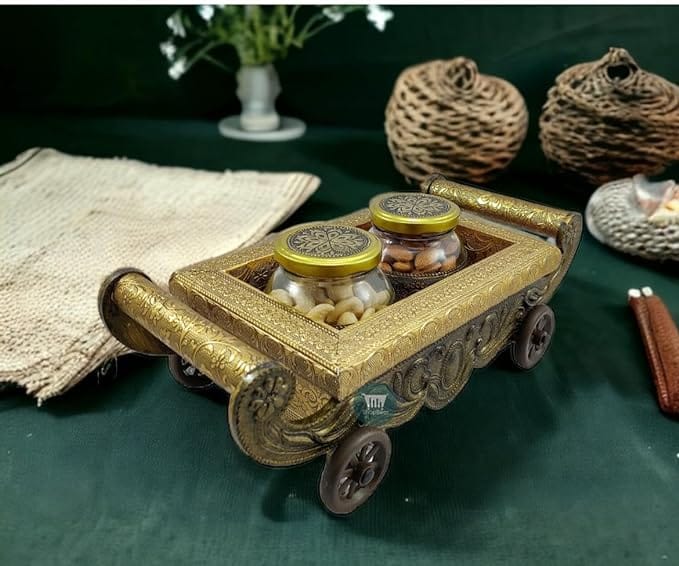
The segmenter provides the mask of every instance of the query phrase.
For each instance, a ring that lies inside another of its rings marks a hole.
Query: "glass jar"
[[[339,327],[344,327],[366,319],[392,302],[395,295],[390,283],[377,266],[381,258],[381,245],[377,237],[362,229],[348,226],[320,223],[314,223],[291,228],[280,235],[274,247],[274,259],[280,264],[268,281],[266,292],[274,299],[292,307],[313,320]]]
[[[448,200],[434,195],[415,193],[385,193],[372,198],[369,205],[372,225],[370,231],[380,239],[383,245],[382,258],[378,267],[390,277],[417,276],[444,276],[463,265],[466,255],[463,243],[455,231],[460,213],[459,207]]]

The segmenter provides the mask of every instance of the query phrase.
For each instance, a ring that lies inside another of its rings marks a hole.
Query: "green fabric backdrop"
[[[322,461],[288,471],[261,468],[241,454],[228,435],[223,403],[190,394],[173,383],[162,360],[124,359],[114,382],[90,380],[40,409],[19,391],[0,393],[0,565],[103,564],[444,564],[676,564],[679,560],[676,519],[679,506],[679,423],[659,414],[638,333],[625,299],[630,286],[652,285],[679,320],[677,269],[634,260],[604,247],[586,234],[571,271],[553,301],[558,330],[549,354],[534,371],[520,375],[499,362],[475,373],[460,397],[442,412],[422,412],[413,422],[393,432],[394,454],[391,471],[372,500],[348,520],[336,520],[323,513],[315,492]],[[675,9],[623,7],[395,8],[396,18],[382,36],[359,20],[336,28],[280,67],[285,89],[281,106],[313,123],[306,137],[291,143],[262,145],[223,140],[218,136],[213,119],[235,109],[230,78],[204,67],[177,83],[169,80],[156,45],[165,35],[165,8],[0,8],[1,162],[32,146],[51,146],[67,152],[101,156],[125,155],[155,163],[214,169],[306,170],[323,178],[320,190],[288,223],[328,218],[359,208],[375,193],[404,187],[391,162],[381,127],[383,106],[400,68],[427,58],[465,54],[476,58],[482,69],[515,81],[530,103],[533,123],[553,76],[567,65],[600,56],[610,44],[627,47],[643,66],[679,81]],[[533,131],[509,172],[491,185],[491,189],[581,211],[586,201],[585,187],[567,186],[546,167]]]
[[[377,32],[360,14],[352,14],[347,20],[314,38],[304,50],[294,52],[279,66],[283,87],[280,108],[317,124],[381,128],[384,107],[398,73],[406,66],[430,59],[464,55],[475,59],[482,71],[511,80],[525,96],[534,122],[555,75],[574,63],[599,58],[611,46],[625,46],[643,67],[679,82],[679,64],[677,60],[679,7],[534,6],[508,7],[487,6],[417,7],[398,6],[384,33]],[[99,114],[131,114],[148,116],[213,118],[237,110],[232,77],[205,62],[176,83],[167,76],[167,66],[157,47],[169,34],[164,21],[175,7],[30,7],[1,9],[0,71],[3,108]]]

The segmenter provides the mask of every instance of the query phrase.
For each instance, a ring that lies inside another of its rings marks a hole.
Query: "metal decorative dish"
[[[326,460],[320,483],[320,498],[327,509],[334,514],[348,514],[362,504],[378,487],[388,468],[392,445],[385,430],[407,423],[424,407],[441,410],[463,389],[473,369],[485,366],[507,347],[517,367],[530,369],[543,357],[554,331],[554,314],[547,304],[564,276],[576,252],[582,229],[581,215],[496,194],[436,176],[425,181],[422,190],[454,201],[462,210],[457,229],[466,245],[466,266],[349,327],[335,328],[314,321],[262,292],[274,268],[272,239],[179,270],[172,275],[167,293],[135,269],[119,270],[104,283],[100,295],[100,314],[115,337],[131,349],[145,354],[169,356],[173,375],[192,390],[217,385],[229,393],[228,422],[233,440],[245,454],[261,464],[278,467],[298,465],[325,454]],[[361,210],[333,222],[342,225],[369,228],[369,211]]]

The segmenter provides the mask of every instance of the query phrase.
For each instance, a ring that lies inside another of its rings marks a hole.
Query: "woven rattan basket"
[[[612,48],[600,60],[576,65],[561,73],[550,91],[540,119],[540,139],[545,155],[565,170],[579,175],[592,184],[599,184],[639,173],[649,175],[660,173],[671,162],[679,158],[679,87],[657,75],[642,70],[624,49]]]
[[[485,182],[510,163],[518,152],[525,137],[528,123],[528,112],[522,96],[514,86],[500,78],[479,74],[475,61],[462,57],[449,60],[436,60],[405,69],[398,78],[387,106],[385,127],[389,146],[396,168],[409,180],[420,181],[436,171],[447,176],[479,182]]]

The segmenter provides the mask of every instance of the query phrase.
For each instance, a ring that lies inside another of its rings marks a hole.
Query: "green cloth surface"
[[[659,414],[638,330],[626,302],[627,288],[651,285],[679,321],[676,270],[634,260],[606,248],[586,234],[570,271],[551,303],[556,313],[557,333],[546,357],[532,372],[518,373],[499,361],[475,373],[459,397],[441,412],[422,411],[412,422],[390,433],[395,448],[388,476],[371,500],[348,519],[330,518],[316,497],[322,460],[294,469],[266,469],[243,456],[229,436],[224,403],[189,393],[173,382],[162,359],[132,358],[121,360],[117,380],[98,383],[95,377],[39,408],[19,391],[5,391],[0,397],[0,565],[80,564],[445,564],[679,564],[679,423]],[[0,118],[0,161],[5,162],[30,146],[50,146],[66,152],[99,156],[125,156],[155,163],[213,169],[303,170],[321,176],[321,189],[287,223],[329,218],[363,207],[374,193],[406,187],[392,166],[382,131],[312,127],[301,140],[279,144],[257,144],[223,140],[212,122],[128,119],[41,118],[17,115]],[[565,185],[549,172],[532,137],[509,173],[489,185],[492,190],[582,211],[588,193],[582,188]]]
[[[618,254],[585,235],[571,270],[552,301],[558,329],[548,355],[532,372],[518,373],[500,360],[474,374],[461,395],[441,412],[422,411],[412,422],[390,433],[394,447],[391,469],[373,499],[346,520],[327,516],[316,496],[322,460],[290,470],[263,469],[241,453],[228,435],[225,403],[186,392],[170,378],[164,360],[129,356],[119,362],[117,380],[91,378],[40,408],[20,391],[0,391],[0,566],[174,564],[475,564],[679,564],[679,423],[659,414],[639,333],[625,298],[628,287],[652,286],[679,321],[679,289],[676,267],[662,267]],[[463,55],[476,59],[481,71],[511,80],[524,95],[531,115],[527,141],[508,173],[489,185],[492,190],[582,212],[590,189],[557,176],[547,165],[537,143],[537,118],[554,77],[568,66],[601,57],[610,46],[626,47],[642,67],[679,83],[677,7],[603,6],[516,6],[392,7],[396,16],[380,34],[356,13],[277,65],[283,88],[277,108],[312,124],[304,138],[285,144],[254,144],[221,139],[215,120],[238,110],[233,77],[202,63],[179,81],[171,81],[157,45],[169,36],[165,21],[174,6],[40,7],[0,7],[0,110],[0,163],[33,146],[49,146],[72,154],[131,157],[153,163],[211,169],[305,170],[322,178],[321,188],[286,224],[334,217],[365,206],[372,194],[407,187],[393,167],[382,130],[384,108],[398,73],[407,65]]]

